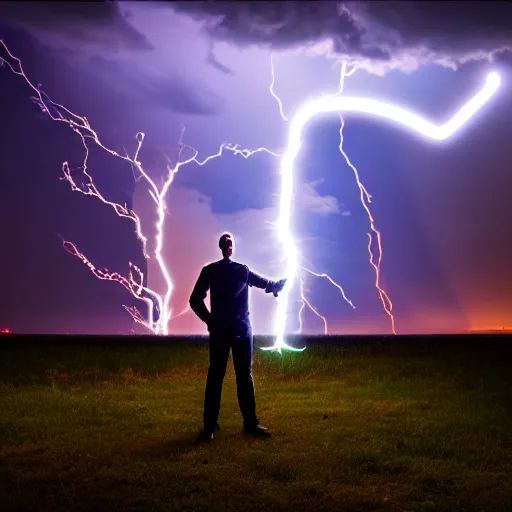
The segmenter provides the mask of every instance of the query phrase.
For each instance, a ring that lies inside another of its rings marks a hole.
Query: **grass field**
[[[15,340],[0,344],[0,510],[160,510],[173,511],[230,510],[245,511],[298,510],[512,511],[512,342],[511,338],[466,338],[455,339],[427,338],[395,338],[386,342],[376,339],[364,344],[311,346],[303,353],[274,353],[255,351],[254,372],[259,418],[274,433],[270,440],[243,437],[231,362],[226,376],[220,419],[221,429],[212,445],[194,443],[201,424],[204,387],[208,356],[205,344],[170,341],[168,346],[88,346],[26,345]]]

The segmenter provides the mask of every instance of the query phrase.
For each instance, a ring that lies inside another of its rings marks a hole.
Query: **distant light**
[[[11,329],[7,328],[4,328],[0,330],[0,334],[10,334],[12,333]]]

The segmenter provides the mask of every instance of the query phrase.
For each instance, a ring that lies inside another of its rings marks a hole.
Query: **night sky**
[[[392,300],[398,333],[457,332],[469,329],[512,327],[511,161],[512,157],[512,4],[487,2],[343,2],[221,3],[182,2],[0,3],[0,38],[22,62],[25,72],[52,100],[87,118],[107,146],[133,155],[139,130],[147,134],[139,159],[158,185],[166,174],[167,157],[176,158],[181,127],[185,126],[184,142],[206,157],[226,142],[253,149],[263,146],[280,153],[286,146],[288,124],[280,118],[278,105],[268,90],[271,82],[270,54],[274,58],[276,92],[289,119],[304,101],[337,91],[342,59],[359,67],[345,82],[345,95],[380,98],[410,108],[436,123],[444,122],[481,87],[489,70],[500,71],[503,84],[494,98],[451,139],[438,144],[377,118],[346,116],[344,148],[372,197],[371,208],[383,240],[382,285]],[[98,199],[73,192],[61,173],[64,160],[77,169],[83,162],[84,150],[79,137],[64,124],[50,120],[31,99],[31,89],[5,65],[0,68],[1,185],[0,189],[2,293],[0,297],[0,327],[28,333],[116,333],[143,332],[121,306],[142,305],[118,284],[97,280],[83,263],[63,250],[60,235],[75,243],[96,266],[127,274],[130,261],[146,272],[148,286],[160,293],[166,289],[154,258],[145,261],[131,221],[119,217]],[[353,311],[326,279],[306,278],[310,302],[328,319],[330,333],[390,333],[391,327],[375,288],[375,273],[368,260],[367,243],[368,222],[353,173],[338,151],[340,120],[334,113],[309,123],[296,167],[293,228],[308,268],[332,275],[357,307]],[[266,277],[279,278],[284,267],[276,234],[271,225],[277,221],[280,186],[278,158],[262,153],[246,159],[228,154],[200,168],[193,163],[180,169],[167,196],[164,254],[175,285],[171,303],[174,315],[183,310],[202,265],[221,257],[216,242],[223,231],[233,232],[237,243],[235,257]],[[92,146],[88,168],[104,197],[134,207],[150,240],[148,250],[154,251],[155,206],[143,181],[135,181],[131,166]],[[272,296],[252,290],[253,325],[255,333],[272,333],[276,303]],[[206,333],[204,326],[190,311],[170,321],[169,332],[177,334]],[[323,322],[310,312],[304,312],[304,333],[323,333]],[[290,307],[295,316],[300,306],[296,293]]]

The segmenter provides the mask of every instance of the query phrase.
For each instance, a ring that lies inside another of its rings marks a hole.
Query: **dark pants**
[[[217,425],[220,407],[223,381],[226,371],[230,350],[232,350],[233,360],[236,378],[238,402],[243,416],[244,428],[250,428],[258,424],[256,416],[256,408],[254,386],[252,375],[253,338],[250,326],[241,335],[231,331],[220,331],[210,333],[209,346],[210,361],[206,385],[204,408],[204,429],[208,432],[213,432]]]

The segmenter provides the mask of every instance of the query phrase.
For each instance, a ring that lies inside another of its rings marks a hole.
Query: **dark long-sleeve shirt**
[[[195,314],[212,329],[236,328],[240,326],[249,324],[248,289],[250,285],[270,292],[274,282],[260,276],[249,270],[248,266],[229,260],[221,260],[203,267],[190,297],[190,305]],[[210,305],[211,311],[209,311],[204,303],[208,290],[210,290]]]

